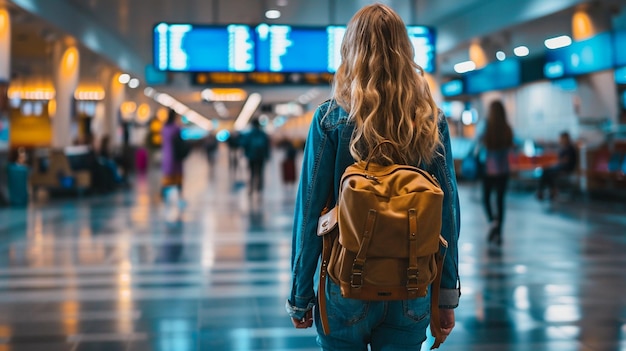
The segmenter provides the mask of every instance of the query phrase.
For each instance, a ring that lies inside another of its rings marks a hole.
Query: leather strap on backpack
[[[322,258],[320,270],[320,275],[318,285],[318,305],[322,327],[325,335],[329,335],[330,331],[328,320],[326,304],[326,282],[328,275],[328,266],[331,254],[333,242],[337,232],[336,227],[336,208],[330,209],[330,204],[332,199],[332,195],[330,195],[327,201],[326,205],[322,211],[318,224],[318,230],[317,235],[323,238]]]
[[[320,271],[319,283],[318,288],[318,306],[320,314],[320,319],[322,324],[322,328],[325,335],[330,335],[330,329],[328,319],[326,304],[326,282],[328,275],[328,263],[330,259],[332,246],[332,235],[333,234],[329,233],[323,236],[323,240],[322,261]]]
[[[430,350],[436,349],[443,343],[444,339],[441,329],[441,321],[439,311],[439,302],[440,286],[442,278],[443,266],[445,258],[445,254],[447,251],[447,242],[442,238],[440,238],[446,249],[443,255],[439,254],[436,255],[437,274],[435,279],[432,284],[431,297],[431,316],[430,325],[431,333],[435,339],[434,343]]]

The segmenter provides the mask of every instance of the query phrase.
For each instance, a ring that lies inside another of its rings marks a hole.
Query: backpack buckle
[[[418,290],[418,277],[419,273],[417,269],[415,268],[408,268],[407,271],[407,281],[406,286],[408,291]]]
[[[362,272],[353,272],[351,276],[351,287],[354,288],[361,288],[362,284]]]

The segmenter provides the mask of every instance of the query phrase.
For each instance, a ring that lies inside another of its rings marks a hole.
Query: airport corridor
[[[277,151],[267,169],[265,196],[250,199],[245,183],[245,165],[242,161],[236,174],[229,174],[226,155],[223,149],[215,170],[209,172],[204,154],[195,152],[186,160],[184,194],[186,201],[181,222],[171,221],[173,215],[158,197],[158,170],[134,179],[130,188],[109,195],[47,200],[42,195],[25,209],[13,208],[0,211],[0,351],[158,350],[163,351],[256,351],[317,350],[314,329],[296,330],[283,308],[290,284],[291,229],[295,190],[281,184],[278,166],[281,156]],[[553,203],[539,203],[530,192],[510,192],[503,248],[490,250],[486,242],[487,224],[482,211],[479,184],[460,183],[462,217],[460,259],[462,293],[455,329],[441,349],[447,351],[479,350],[484,351],[626,351],[626,254],[626,205],[622,203],[600,203],[566,195]],[[430,349],[430,339],[422,349]]]

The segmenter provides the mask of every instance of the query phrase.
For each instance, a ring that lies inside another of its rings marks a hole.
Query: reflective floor
[[[268,167],[264,197],[249,199],[242,170],[230,175],[223,156],[214,172],[209,172],[203,154],[192,154],[186,165],[187,172],[184,195],[187,202],[179,222],[175,221],[177,214],[158,200],[158,173],[136,179],[132,188],[112,195],[48,200],[43,197],[26,209],[0,208],[0,350],[151,350],[188,351],[317,350],[313,329],[294,330],[283,308],[290,284],[289,267],[294,188],[281,185],[277,160]],[[566,196],[551,204],[537,202],[530,193],[510,193],[503,249],[490,249],[485,242],[486,224],[479,199],[480,190],[472,185],[461,185],[462,227],[460,262],[463,295],[457,313],[457,327],[441,350],[499,350],[603,351],[626,350],[626,203],[587,202]]]

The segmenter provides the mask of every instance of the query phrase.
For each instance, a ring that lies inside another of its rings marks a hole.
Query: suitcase
[[[286,183],[294,183],[296,180],[295,161],[292,159],[285,159],[282,163],[282,172],[283,182]]]
[[[7,178],[9,198],[9,203],[13,206],[27,206],[29,197],[28,186],[29,168],[26,166],[18,164],[10,164],[7,168]]]

